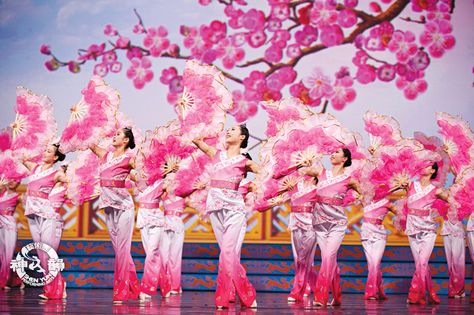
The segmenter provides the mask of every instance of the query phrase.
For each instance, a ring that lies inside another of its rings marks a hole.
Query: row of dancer
[[[116,261],[114,288],[114,301],[122,301],[140,295],[145,299],[156,293],[158,282],[163,296],[180,292],[180,265],[184,228],[180,216],[186,205],[185,199],[174,195],[164,180],[158,180],[143,191],[138,198],[139,210],[137,224],[141,230],[143,243],[147,254],[144,277],[139,285],[130,251],[134,219],[134,203],[124,183],[133,166],[133,159],[124,152],[134,146],[133,132],[126,128],[118,131],[112,142],[115,149],[112,153],[95,145],[92,149],[102,160],[100,183],[102,188],[100,207],[104,209],[108,228],[116,254],[124,258]],[[292,241],[295,257],[295,284],[288,301],[300,300],[310,285],[315,293],[316,305],[327,305],[330,290],[334,300],[329,304],[337,305],[341,303],[341,291],[336,256],[347,226],[347,219],[344,213],[344,200],[349,189],[361,192],[359,185],[345,170],[351,163],[351,151],[344,148],[331,155],[332,170],[327,170],[321,167],[301,167],[299,172],[304,174],[306,180],[298,183],[291,199],[292,212],[289,227],[292,232]],[[225,307],[233,300],[234,284],[241,297],[249,296],[248,306],[255,304],[255,292],[248,281],[238,282],[246,276],[238,256],[245,231],[245,203],[242,194],[239,190],[240,182],[247,171],[258,171],[258,166],[240,154],[240,146],[248,140],[248,130],[243,126],[233,126],[227,133],[227,152],[219,151],[197,138],[194,143],[214,160],[214,167],[207,204],[212,226],[221,249],[216,305]],[[407,233],[415,260],[416,270],[408,300],[413,303],[423,303],[425,288],[429,291],[429,301],[440,302],[432,288],[427,264],[436,236],[436,224],[428,212],[436,198],[447,199],[446,192],[430,183],[437,175],[437,162],[426,167],[420,180],[410,185],[405,183],[392,187],[389,192],[404,188],[408,190],[408,204]],[[57,249],[62,228],[58,213],[64,197],[66,179],[64,170],[57,171],[52,167],[55,162],[65,158],[54,144],[45,151],[42,165],[26,162],[26,166],[33,171],[28,187],[25,209],[34,241],[46,242]],[[383,217],[393,205],[384,197],[364,208],[365,215],[362,230],[362,242],[368,261],[369,275],[366,287],[366,299],[386,299],[382,287],[380,263],[385,245],[384,237],[378,238],[373,236],[386,234],[382,226]],[[45,287],[43,298],[65,298],[65,283],[60,275],[53,283]],[[314,253],[317,243],[320,247],[322,256],[320,272],[316,277],[313,269]],[[164,217],[159,207],[160,198],[164,201]],[[171,258],[168,264],[160,262],[165,257]],[[228,280],[225,275],[235,275],[235,279]]]

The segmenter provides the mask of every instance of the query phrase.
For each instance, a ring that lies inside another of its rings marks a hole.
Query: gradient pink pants
[[[362,244],[367,261],[368,271],[368,275],[365,292],[364,299],[376,298],[374,299],[386,298],[383,289],[381,266],[381,263],[385,248],[386,244],[386,239],[380,239],[372,238],[374,239],[362,240]]]
[[[474,231],[467,231],[466,233],[466,237],[468,241],[468,244],[471,261],[473,265],[474,266]],[[474,302],[474,267],[472,269],[473,273],[473,280],[471,284],[471,290],[470,297],[471,303]]]
[[[181,292],[181,279],[182,257],[184,238],[184,232],[176,232],[172,230],[164,230],[163,233],[160,248],[160,254],[162,258],[163,266],[162,276],[160,282],[161,293],[163,296],[167,295],[169,291]]]
[[[464,293],[465,271],[465,241],[464,237],[459,237],[452,235],[443,235],[443,241],[448,265],[449,283],[448,296],[453,297],[457,295],[459,296]]]
[[[428,291],[430,295],[435,294],[432,287],[431,280],[431,276],[429,264],[429,259],[435,244],[436,237],[436,233],[426,232],[421,232],[416,234],[408,236],[410,246],[415,263],[415,271],[409,291],[408,298],[410,303],[421,304],[426,303],[426,291]]]
[[[128,210],[124,211],[110,207],[104,209],[107,227],[115,253],[114,282],[113,299],[115,301],[120,301],[137,298],[140,292],[138,280],[134,263],[131,254],[131,243],[134,224],[134,210]]]
[[[0,215],[0,223],[3,227],[0,227],[0,289],[3,289],[7,284],[9,279],[10,271],[10,263],[13,257],[14,252],[17,239],[17,232],[16,221],[14,217],[10,215]]]
[[[160,252],[160,245],[163,232],[163,227],[159,226],[149,226],[147,225],[140,229],[142,242],[146,255],[144,267],[144,273],[141,281],[140,290],[149,295],[155,295],[156,293],[160,277],[160,271],[162,266],[162,262]]]
[[[337,264],[337,254],[345,234],[346,225],[339,225],[327,222],[325,223],[316,225],[315,228],[317,243],[321,251],[321,266],[315,287],[315,302],[326,306],[328,303],[329,290],[331,290],[335,304],[341,304],[342,292],[340,285],[340,270]]]
[[[228,307],[231,299],[232,290],[234,286],[242,304],[249,307],[256,300],[256,293],[254,288],[246,276],[246,271],[240,263],[240,256],[238,256],[242,244],[241,240],[243,227],[246,223],[246,217],[244,212],[240,212],[223,209],[211,212],[210,219],[216,239],[220,241],[220,252],[218,268],[217,285],[215,296],[215,302],[216,306]]]
[[[40,242],[49,245],[56,251],[58,250],[61,238],[63,226],[63,222],[53,218],[49,219],[35,215],[33,215],[28,217],[29,226],[31,235],[34,242]],[[44,286],[44,295],[50,299],[62,299],[65,285],[65,281],[60,272],[51,283]],[[41,262],[41,267],[48,272],[48,256],[43,250],[38,250],[38,256]]]
[[[291,239],[295,268],[295,274],[293,287],[290,293],[290,297],[294,298],[298,301],[302,300],[309,284],[313,287],[316,281],[316,273],[313,267],[315,252],[317,244],[316,233],[313,229],[308,230],[300,228],[296,228],[291,231]]]
[[[246,221],[242,226],[235,248],[236,252],[236,257],[241,257],[241,250],[245,236],[247,224],[246,225]],[[230,297],[229,301],[231,302],[235,302],[236,298],[236,291],[234,286],[232,285],[231,291],[229,295]],[[223,235],[217,234],[219,235],[215,235],[217,241],[220,248],[222,247],[222,240],[221,236]]]

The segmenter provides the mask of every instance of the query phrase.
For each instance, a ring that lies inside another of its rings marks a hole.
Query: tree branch
[[[397,0],[385,11],[376,16],[372,16],[367,14],[364,15],[365,20],[363,22],[359,23],[355,30],[348,36],[344,39],[341,45],[352,43],[358,35],[362,33],[368,29],[385,21],[390,21],[397,17],[410,2],[410,0]],[[276,64],[270,69],[265,72],[265,76],[269,75],[281,68],[288,66],[294,67],[304,57],[322,50],[327,48],[329,48],[322,44],[318,44],[313,46],[302,49],[300,56],[294,58],[285,63]]]

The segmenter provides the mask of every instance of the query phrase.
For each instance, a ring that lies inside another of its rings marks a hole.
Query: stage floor
[[[63,301],[40,301],[37,296],[42,291],[38,289],[27,289],[22,292],[17,289],[7,291],[0,290],[0,314],[46,314],[57,313],[80,314],[223,314],[270,314],[274,315],[285,314],[390,314],[396,315],[403,314],[474,314],[474,304],[469,304],[469,298],[456,300],[441,296],[441,305],[428,305],[422,306],[406,305],[406,295],[390,295],[389,300],[381,302],[375,301],[363,301],[363,295],[357,294],[347,294],[343,296],[343,305],[338,307],[318,308],[310,306],[312,302],[308,299],[302,303],[290,304],[286,303],[287,293],[277,293],[257,292],[258,307],[256,310],[245,308],[241,308],[239,304],[232,304],[231,308],[226,310],[215,310],[213,299],[213,292],[199,291],[186,291],[181,295],[163,299],[158,296],[147,302],[142,303],[137,300],[128,301],[122,305],[112,305],[112,289],[68,289],[68,299]]]

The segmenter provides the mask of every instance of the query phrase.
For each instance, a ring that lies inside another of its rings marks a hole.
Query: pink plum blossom
[[[313,27],[310,25],[305,25],[302,30],[297,31],[295,34],[295,41],[299,44],[303,46],[309,46],[318,39],[318,29]]]
[[[216,51],[219,58],[222,58],[222,63],[226,69],[231,69],[235,66],[236,62],[242,61],[245,56],[245,51],[241,48],[234,46],[232,41],[228,38],[224,38],[226,39],[220,41]]]
[[[337,22],[338,14],[336,10],[336,6],[327,1],[316,0],[313,4],[310,15],[311,24],[312,24],[318,27],[331,25]]]
[[[437,58],[442,57],[445,51],[450,49],[454,47],[455,43],[455,38],[451,35],[452,29],[450,22],[446,20],[439,20],[437,21],[430,21],[425,24],[425,29],[420,36],[420,42],[423,46],[427,47],[428,51],[432,57]]]
[[[344,35],[342,29],[337,25],[332,25],[330,26],[325,26],[321,28],[321,34],[320,38],[323,45],[330,47],[338,45],[342,43],[344,39]]]
[[[388,45],[389,50],[395,54],[398,61],[402,62],[406,62],[410,56],[416,55],[418,48],[415,42],[415,36],[412,32],[408,31],[404,32],[398,30],[393,33],[393,35]]]
[[[136,58],[131,60],[131,64],[126,73],[129,79],[133,80],[134,86],[138,89],[142,89],[146,83],[150,82],[153,78],[153,73],[150,69],[152,65],[151,61],[147,57],[143,57],[140,59]]]
[[[178,73],[177,74],[177,69],[174,67],[170,67],[166,69],[163,69],[160,78],[160,82],[164,84],[168,85],[173,78],[177,77]]]
[[[310,76],[303,78],[302,82],[303,82],[304,86],[309,89],[309,96],[313,99],[319,99],[323,97],[330,97],[333,95],[334,91],[333,87],[332,87],[330,79],[324,74],[320,68],[315,68]]]
[[[367,64],[359,66],[356,74],[356,78],[359,83],[363,84],[367,84],[372,82],[376,80],[377,75],[375,67],[374,67],[370,65]]]
[[[161,55],[163,51],[167,49],[170,43],[166,36],[169,34],[165,27],[160,26],[156,28],[149,28],[145,37],[143,41],[145,47],[149,49],[151,56],[157,57]]]
[[[234,109],[232,113],[238,123],[242,123],[246,121],[251,117],[252,117],[257,113],[258,109],[258,103],[254,100],[250,100],[246,99],[243,93],[237,90],[232,92],[234,104],[235,104]]]
[[[380,81],[387,82],[392,81],[395,77],[396,73],[396,69],[395,66],[389,64],[385,64],[381,66],[380,66],[377,71],[377,76]]]
[[[426,81],[422,79],[418,79],[413,81],[409,81],[407,80],[403,77],[399,77],[396,81],[396,85],[398,89],[403,90],[405,97],[410,100],[415,100],[418,95],[418,94],[422,93],[426,91],[428,85]]]
[[[242,17],[242,26],[248,30],[252,32],[258,31],[263,29],[265,24],[265,15],[263,11],[258,10],[254,9],[250,9],[249,11],[245,13]]]
[[[51,55],[51,51],[49,46],[44,44],[43,43],[40,47],[40,50],[41,54],[47,55]]]
[[[334,109],[338,110],[342,110],[347,104],[353,102],[356,96],[356,91],[352,88],[353,84],[353,80],[350,76],[346,76],[341,79],[336,79],[334,86],[334,93],[331,99],[331,103]]]

